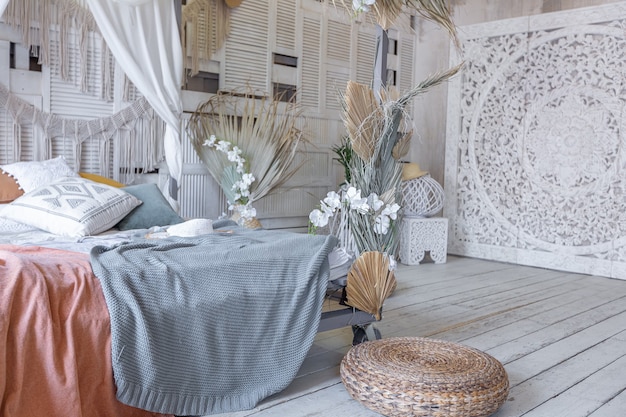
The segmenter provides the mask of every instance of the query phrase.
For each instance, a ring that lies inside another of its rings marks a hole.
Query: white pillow
[[[3,217],[41,229],[57,235],[72,237],[79,237],[96,234],[109,229],[116,224],[132,210],[142,203],[139,199],[120,189],[78,177],[67,177],[53,182],[23,195],[5,207],[0,214]]]
[[[13,177],[19,185],[22,190],[27,193],[58,179],[65,177],[78,177],[77,173],[71,169],[62,156],[43,161],[38,161],[18,162],[0,166],[0,168]]]

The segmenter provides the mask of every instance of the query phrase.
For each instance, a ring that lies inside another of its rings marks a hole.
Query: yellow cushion
[[[125,185],[112,179],[95,174],[91,173],[79,172],[79,175],[83,178],[96,182],[101,183],[115,187],[120,188],[124,187]]]

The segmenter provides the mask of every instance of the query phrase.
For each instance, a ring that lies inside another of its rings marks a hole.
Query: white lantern
[[[402,206],[406,217],[429,217],[435,215],[443,208],[444,196],[444,191],[441,185],[428,174],[416,178],[408,180],[402,182],[402,188],[403,202]]]

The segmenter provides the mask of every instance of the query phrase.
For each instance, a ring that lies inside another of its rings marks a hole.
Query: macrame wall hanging
[[[120,179],[120,167],[127,181],[132,181],[135,172],[148,172],[154,170],[160,161],[164,161],[163,136],[164,124],[144,98],[135,99],[139,94],[124,73],[122,99],[126,102],[134,100],[129,106],[113,115],[89,120],[65,118],[54,114],[43,112],[10,92],[6,86],[0,84],[0,114],[5,113],[13,124],[12,133],[0,138],[0,144],[5,150],[10,148],[13,152],[4,152],[5,163],[23,160],[23,143],[31,139],[22,133],[30,131],[28,124],[40,133],[38,141],[33,140],[33,154],[28,158],[45,159],[53,156],[53,141],[63,141],[68,144],[72,155],[64,155],[76,170],[81,170],[83,147],[87,146],[89,155],[97,155],[100,174]],[[3,16],[4,21],[20,34],[23,46],[39,46],[39,63],[50,68],[51,73],[68,83],[75,85],[81,92],[96,96],[109,103],[114,98],[114,59],[107,45],[100,35],[93,16],[81,0],[10,0]],[[94,62],[94,50],[100,50],[100,62]],[[91,65],[100,65],[95,72]],[[114,152],[115,156],[113,163],[111,156]],[[93,151],[94,145],[100,149]]]
[[[10,92],[6,86],[0,84],[0,109],[4,109],[13,122],[13,136],[8,138],[0,138],[0,144],[6,147],[12,147],[14,153],[12,162],[21,160],[22,138],[22,125],[29,124],[42,133],[43,140],[35,144],[35,159],[47,159],[52,157],[52,140],[56,138],[71,142],[73,151],[73,158],[66,157],[76,171],[81,170],[82,145],[88,140],[97,139],[99,143],[99,160],[100,174],[108,176],[111,171],[111,146],[114,142],[117,148],[119,166],[127,168],[139,169],[145,172],[152,171],[164,157],[163,142],[151,139],[163,137],[164,124],[143,97],[122,110],[110,116],[89,120],[65,118],[54,114],[43,112]],[[119,180],[119,170],[113,172],[114,179]]]
[[[88,79],[89,70],[88,66],[92,64],[89,58],[89,33],[99,33],[95,20],[89,10],[76,0],[10,0],[3,16],[5,22],[18,32],[21,36],[22,45],[29,47],[34,46],[39,46],[39,64],[49,67],[54,75],[58,75],[63,81],[70,82],[77,86],[81,92],[98,91],[101,99],[111,101],[113,97],[113,75],[114,67],[111,63],[113,58],[109,49],[101,36],[98,36],[102,52],[100,61],[99,80]],[[70,68],[70,60],[77,60],[79,71],[73,75]],[[90,89],[90,83],[99,82],[100,88]],[[78,55],[74,52],[78,45]]]
[[[190,56],[190,61],[184,62],[191,77],[200,71],[200,62],[211,58],[215,52],[223,46],[225,39],[229,32],[230,9],[237,6],[241,3],[228,0],[192,0],[182,8],[182,32],[181,37],[184,51]]]

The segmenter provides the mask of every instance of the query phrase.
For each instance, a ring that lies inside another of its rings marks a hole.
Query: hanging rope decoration
[[[99,163],[103,174],[107,174],[110,166],[109,153],[111,139],[117,136],[120,149],[120,164],[126,167],[140,167],[147,171],[153,170],[159,162],[164,160],[164,150],[162,141],[157,139],[163,137],[164,123],[157,117],[145,98],[141,98],[122,110],[110,116],[90,120],[72,119],[41,111],[10,92],[7,87],[0,83],[0,106],[13,121],[13,137],[4,140],[13,141],[14,157],[14,162],[20,160],[21,139],[21,124],[31,124],[43,133],[43,143],[34,143],[38,159],[51,158],[49,145],[52,138],[64,138],[72,141],[74,151],[73,160],[75,169],[80,170],[82,145],[87,139],[98,138],[100,142]]]
[[[38,63],[49,67],[53,74],[57,75],[64,81],[76,85],[81,92],[90,94],[108,102],[112,101],[114,94],[114,57],[101,35],[91,12],[78,0],[10,0],[3,16],[5,22],[21,35],[21,43],[26,46],[39,46]],[[123,100],[129,101],[136,89],[123,72]],[[89,54],[90,33],[98,34],[94,41],[99,41],[101,53],[99,59]],[[71,62],[78,62],[78,71],[70,71]],[[38,26],[34,26],[31,22],[38,22]],[[98,78],[94,80],[94,74],[98,74]]]
[[[183,50],[191,55],[191,59],[190,76],[196,75],[200,69],[200,61],[210,59],[216,51],[222,47],[230,29],[230,8],[239,6],[239,4],[223,0],[193,0],[183,7],[182,12],[182,31],[181,38]]]

